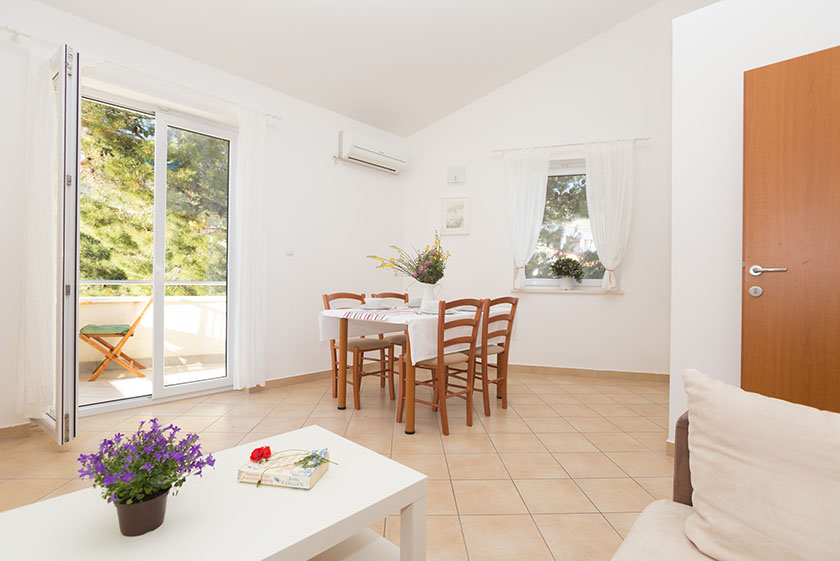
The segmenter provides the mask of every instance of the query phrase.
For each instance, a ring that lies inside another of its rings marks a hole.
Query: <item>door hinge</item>
[[[68,174],[66,174],[65,179],[65,183],[68,187],[72,186],[73,180],[72,175]]]
[[[68,47],[66,56],[65,65],[67,71],[67,75],[72,77],[73,73],[74,51],[73,49]]]
[[[68,413],[64,413],[63,434],[63,440],[65,443],[70,441],[70,428],[69,426],[70,422],[70,418]]]

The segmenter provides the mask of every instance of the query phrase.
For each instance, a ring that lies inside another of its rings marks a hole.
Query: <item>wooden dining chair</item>
[[[404,331],[402,332],[382,334],[379,336],[387,341],[390,341],[394,346],[389,356],[389,364],[393,368],[394,363],[397,358],[395,355],[396,347],[400,347],[400,355],[405,352],[406,335]],[[404,305],[408,303],[409,297],[408,293],[388,292],[376,293],[371,294],[371,298],[380,298],[390,300],[397,300]]]
[[[466,400],[466,418],[468,426],[472,426],[472,397],[476,351],[476,342],[485,301],[477,299],[462,299],[448,302],[439,301],[437,340],[437,354],[435,358],[418,362],[415,366],[417,372],[422,369],[430,372],[431,377],[427,380],[415,380],[415,385],[431,387],[433,396],[431,402],[416,398],[415,402],[429,405],[439,411],[443,435],[449,435],[449,429],[446,400],[450,398],[457,397]],[[406,392],[405,355],[400,356],[400,398],[397,405],[397,421],[402,422]],[[446,311],[463,306],[472,306],[476,310],[469,317],[447,320]],[[461,381],[463,385],[456,383],[450,384],[451,368],[461,364],[465,365],[462,371],[465,375]],[[450,392],[450,386],[455,390]]]
[[[481,380],[481,385],[473,384],[473,390],[483,393],[484,416],[490,416],[489,393],[489,384],[496,384],[496,397],[502,400],[502,408],[507,409],[507,389],[509,354],[511,338],[515,315],[519,299],[515,297],[502,297],[486,301],[481,324],[481,341],[476,354],[476,367],[473,374],[476,380]],[[489,371],[492,367],[496,373],[495,378],[489,378]],[[496,363],[489,362],[489,357],[496,355]]]
[[[379,337],[357,337],[348,339],[347,351],[352,354],[352,378],[349,382],[353,385],[354,409],[360,409],[360,397],[361,379],[366,376],[377,376],[381,378],[380,387],[384,387],[386,378],[389,385],[389,393],[391,401],[395,399],[395,393],[393,363],[389,364],[387,358],[393,354],[393,343]],[[336,309],[343,309],[332,304],[337,300],[357,301],[359,305],[365,303],[365,295],[345,292],[324,294],[322,298],[325,310]],[[333,339],[330,343],[330,353],[332,368],[332,395],[334,399],[338,393],[339,351],[339,342]],[[379,363],[378,370],[365,371],[364,366],[365,361]],[[378,353],[378,357],[368,356],[373,352]]]
[[[79,333],[79,338],[104,355],[104,359],[96,368],[89,379],[90,383],[95,381],[112,361],[139,377],[146,377],[138,369],[146,369],[144,365],[121,350],[134,334],[136,329],[152,303],[151,297],[141,312],[132,324],[112,324],[98,325],[90,324],[83,326]],[[115,344],[109,343],[105,338],[117,338],[121,339]]]

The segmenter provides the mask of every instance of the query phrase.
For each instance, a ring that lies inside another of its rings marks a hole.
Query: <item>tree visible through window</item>
[[[584,273],[583,279],[602,279],[605,270],[599,260],[592,236],[586,197],[586,174],[573,174],[571,175],[552,175],[548,177],[545,213],[535,253],[526,266],[525,270],[527,279],[553,278],[549,265],[559,257],[571,257],[581,261]]]

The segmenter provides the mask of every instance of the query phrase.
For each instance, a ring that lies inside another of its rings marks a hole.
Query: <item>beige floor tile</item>
[[[450,478],[454,480],[459,479],[509,479],[508,473],[498,454],[447,454],[446,459],[449,469]]]
[[[486,432],[495,434],[514,433],[531,433],[532,429],[527,425],[525,421],[517,416],[501,417],[495,414],[485,418],[482,413],[480,420]]]
[[[590,404],[589,406],[595,411],[601,415],[606,417],[619,416],[635,416],[638,414],[625,406],[617,403],[609,403],[607,404]]]
[[[493,516],[462,516],[461,521],[465,541],[470,561],[552,561],[552,556],[532,518],[528,515],[513,516],[509,515]]]
[[[537,434],[538,437],[550,452],[556,453],[567,452],[598,452],[598,448],[594,445],[582,435],[577,433],[553,433],[551,434]]]
[[[599,404],[614,404],[617,402],[610,397],[601,393],[591,393],[589,394],[581,394],[576,396],[580,402],[591,406],[593,410],[598,410],[592,405]]]
[[[6,478],[15,476],[19,474],[24,474],[35,466],[45,462],[56,456],[56,454],[20,452],[3,452],[0,456],[0,478]]]
[[[265,441],[277,435],[275,432],[269,432],[251,431],[242,437],[237,444],[237,446],[249,444],[255,447],[265,445]]]
[[[622,541],[618,534],[603,516],[599,514],[554,514],[550,515],[535,515],[534,518],[552,553],[557,561],[609,561]]]
[[[557,411],[548,405],[544,404],[526,404],[524,405],[513,405],[511,406],[520,417],[527,418],[536,418],[555,417],[559,416]]]
[[[304,426],[316,425],[334,433],[340,435],[344,434],[350,419],[331,417],[323,417],[310,416],[303,425]]]
[[[640,395],[629,395],[616,398],[616,401],[623,404],[650,404],[653,402],[647,398]]]
[[[559,404],[552,407],[557,413],[563,417],[601,417],[598,413],[586,405],[580,404]]]
[[[254,430],[257,424],[261,421],[262,417],[235,417],[225,415],[210,425],[204,432],[213,433],[217,432],[230,433],[246,433]]]
[[[668,415],[668,407],[657,404],[649,403],[647,404],[629,404],[625,406],[640,416],[657,416]]]
[[[611,417],[608,419],[623,431],[628,432],[659,432],[664,428],[644,417],[633,415],[635,416]]]
[[[622,538],[626,538],[633,524],[640,513],[606,513],[603,514],[613,527],[619,534]]]
[[[621,432],[621,429],[603,417],[565,417],[566,420],[577,430],[582,433],[594,433]]]
[[[78,461],[79,454],[72,452],[64,452],[56,454],[50,454],[47,460],[39,463],[23,471],[15,476],[30,479],[68,479],[77,477],[81,466]]]
[[[571,479],[527,479],[525,480],[516,480],[515,483],[528,509],[532,514],[573,513],[580,513],[597,512],[596,508],[586,496]]]
[[[53,491],[67,482],[67,479],[17,479],[13,480],[0,480],[0,512],[26,505],[34,502]]]
[[[441,516],[431,515],[426,517],[426,561],[467,561],[467,555],[461,528],[459,516]],[[385,537],[396,545],[400,545],[400,516],[389,516],[386,522],[385,531]]]
[[[453,480],[452,484],[455,494],[459,515],[498,514],[524,514],[528,511],[512,481],[508,480]]]
[[[600,452],[571,452],[569,453],[555,453],[554,457],[572,478],[593,478],[616,477],[628,477],[610,458]]]
[[[551,454],[502,454],[501,458],[511,478],[516,479],[540,479],[566,478],[570,477]]]
[[[199,403],[188,410],[191,415],[198,416],[214,416],[218,417],[225,414],[237,406],[237,403],[222,403],[218,402],[216,403]]]
[[[541,453],[548,452],[546,448],[534,434],[489,434],[490,437],[496,449],[499,453]]]
[[[397,462],[407,466],[426,475],[430,479],[449,479],[449,472],[445,455],[443,454],[423,454],[401,453],[393,453],[391,458]]]
[[[418,453],[443,453],[443,446],[440,433],[430,431],[426,432],[416,432],[412,435],[405,434],[404,429],[404,425],[401,425],[394,430],[393,439],[393,452]],[[471,437],[474,435],[452,435],[446,438],[454,438]],[[483,434],[477,436],[487,438]]]
[[[428,481],[427,496],[427,514],[432,515],[450,515],[458,513],[452,487],[452,483],[448,480],[430,480]]]
[[[220,419],[220,416],[202,416],[182,415],[172,419],[172,424],[182,429],[181,434],[202,432],[215,422]]]
[[[644,445],[648,449],[661,454],[665,452],[667,433],[666,431],[661,431],[659,432],[627,432],[626,434]]]
[[[560,417],[554,417],[552,418],[524,418],[523,420],[533,433],[564,433],[569,432],[574,433],[578,431],[573,427],[564,419]]]
[[[213,433],[203,432],[199,434],[199,442],[204,453],[217,452],[237,445],[245,436],[245,434],[239,433]]]
[[[654,500],[652,496],[633,480],[629,478],[619,479],[578,479],[576,482],[601,512],[639,512]]]
[[[346,435],[351,435],[369,433],[390,432],[394,430],[394,420],[385,418],[368,418],[359,416],[355,416],[351,418],[346,430]]]
[[[84,480],[76,478],[68,481],[40,499],[44,500],[80,490],[89,488],[93,484],[88,480]]]
[[[559,393],[553,392],[547,392],[541,395],[542,399],[550,406],[558,405],[571,404],[578,405],[582,403],[578,399],[564,391]]]
[[[626,473],[632,477],[651,477],[672,475],[673,471],[673,460],[663,454],[657,454],[653,452],[608,452],[607,455]]]
[[[673,477],[667,476],[669,477],[641,477],[635,478],[636,482],[646,490],[656,499],[672,499],[673,495]]]
[[[265,417],[254,426],[252,430],[260,432],[268,432],[278,434],[286,432],[300,428],[303,424],[305,419],[299,416],[295,417]]]
[[[443,437],[443,444],[446,454],[490,453],[495,453],[496,450],[488,435],[484,434],[472,434],[468,435],[462,434],[452,434]]]
[[[625,433],[585,433],[587,439],[598,447],[602,452],[623,451],[645,451],[646,447],[641,443]]]
[[[391,433],[366,433],[352,436],[344,435],[347,439],[366,447],[378,453],[390,457],[392,452],[398,452],[393,449],[393,442]],[[441,451],[440,449],[436,450],[432,449],[432,453]]]

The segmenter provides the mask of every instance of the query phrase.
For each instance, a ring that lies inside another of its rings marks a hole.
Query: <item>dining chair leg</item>
[[[508,358],[507,351],[499,355],[498,359],[500,363],[499,367],[499,371],[497,374],[497,379],[501,374],[502,380],[497,385],[497,393],[501,387],[502,403],[502,408],[507,410],[508,400],[507,401],[508,393]]]
[[[362,361],[362,354],[357,347],[353,352],[353,384],[354,406],[356,410],[360,410],[360,394]]]
[[[467,387],[466,400],[466,412],[467,426],[473,426],[473,405],[474,373],[475,363],[472,364],[468,366],[467,382],[466,383]],[[486,397],[486,390],[485,392],[484,391]]]
[[[405,375],[405,367],[404,356],[399,357],[399,394],[397,402],[396,422],[401,423],[403,420],[403,411],[405,400],[406,390],[405,386],[406,382]]]
[[[437,392],[436,390],[438,409],[439,409],[442,428],[442,433],[445,435],[449,435],[448,419],[446,405],[446,383],[445,381],[447,377],[445,372],[437,373]]]
[[[336,349],[331,345],[331,352],[332,378],[332,397],[337,399],[338,381],[338,365],[336,353]]]
[[[391,400],[395,400],[395,394],[394,373],[393,362],[395,354],[395,346],[392,345],[388,350],[387,367],[387,372],[389,387],[389,395]]]
[[[485,416],[490,416],[489,387],[489,372],[488,374],[489,367],[483,360],[481,363],[481,378],[483,399],[484,411]],[[497,389],[498,392],[498,386]]]
[[[385,377],[387,373],[386,355],[387,353],[386,349],[381,349],[380,352],[380,388],[385,388]]]

